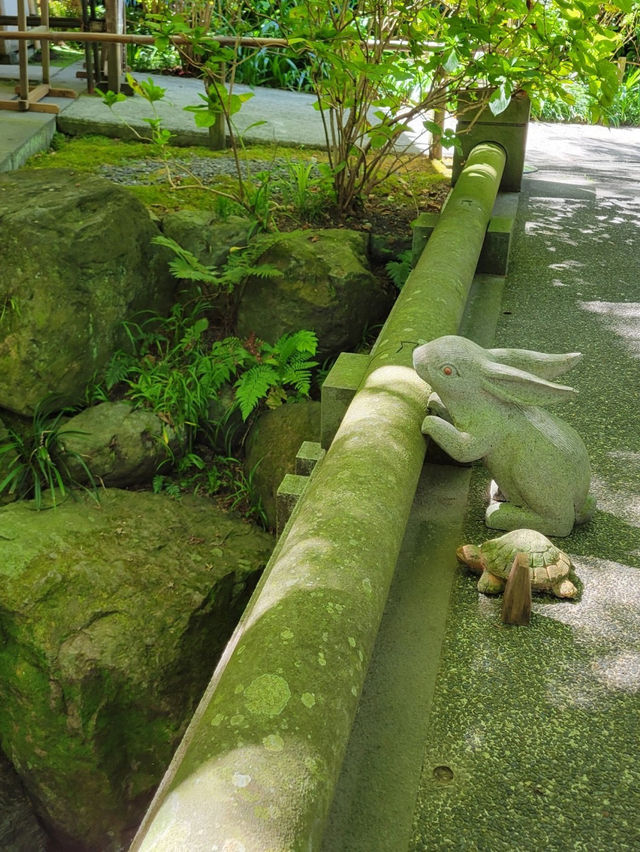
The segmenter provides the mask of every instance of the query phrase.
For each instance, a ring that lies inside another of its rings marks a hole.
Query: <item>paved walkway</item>
[[[533,125],[511,259],[493,343],[552,352],[583,351],[584,362],[564,379],[580,391],[578,400],[557,410],[580,431],[590,452],[598,511],[592,522],[561,542],[572,557],[583,590],[578,602],[537,597],[529,628],[502,628],[499,601],[477,594],[475,580],[458,567],[452,550],[460,540],[480,541],[490,537],[482,522],[487,478],[481,466],[473,469],[464,529],[456,517],[469,475],[455,468],[444,473],[426,469],[408,532],[325,841],[327,852],[478,850],[489,852],[537,852],[541,850],[626,850],[640,848],[640,424],[640,131]],[[476,338],[483,309],[476,299],[463,333]],[[446,627],[441,627],[441,600],[452,589]]]
[[[315,97],[304,93],[287,92],[265,88],[250,89],[245,86],[236,86],[237,93],[253,92],[253,96],[233,119],[238,132],[246,142],[276,143],[286,146],[324,147],[325,141],[320,114],[314,109]],[[52,81],[56,86],[72,88],[79,93],[78,99],[47,98],[61,108],[56,125],[60,131],[71,135],[90,132],[122,137],[127,135],[125,123],[147,134],[149,129],[143,119],[153,114],[148,103],[140,97],[131,97],[115,106],[113,112],[103,105],[101,95],[87,95],[85,81],[77,78],[75,73],[83,67],[78,63],[63,69],[52,68]],[[202,82],[194,79],[137,73],[133,77],[142,80],[151,79],[166,91],[165,97],[155,105],[164,127],[171,131],[177,144],[207,144],[208,130],[196,127],[192,113],[185,111],[184,107],[201,103]],[[55,118],[41,113],[17,113],[0,110],[0,171],[16,168],[38,150],[46,150],[56,126]],[[0,98],[12,98],[17,66],[0,66]],[[415,136],[403,138],[403,144],[414,150],[424,148]],[[40,80],[40,66],[31,66],[30,79],[34,84]]]
[[[325,139],[321,117],[314,107],[315,97],[309,94],[242,86],[236,86],[236,93],[252,92],[253,96],[234,118],[234,125],[245,143],[277,143],[283,146],[325,147]],[[78,92],[78,99],[60,98],[47,98],[46,102],[55,103],[60,107],[56,128],[67,134],[98,133],[108,136],[124,137],[133,135],[124,123],[148,135],[149,128],[144,120],[153,114],[148,103],[140,97],[130,97],[115,106],[113,112],[103,105],[101,95],[87,95],[85,81],[75,76],[82,68],[81,62],[62,69],[51,66],[51,84]],[[148,73],[133,73],[138,80],[151,79],[166,91],[164,98],[156,103],[157,112],[164,126],[172,132],[176,145],[207,145],[208,129],[196,127],[193,114],[183,108],[201,103],[202,84],[200,80]],[[47,149],[56,127],[56,118],[49,114],[0,111],[0,172],[17,168],[32,154]],[[17,66],[0,66],[0,99],[12,98],[18,70]],[[415,132],[403,135],[400,142],[408,151],[424,151],[429,143],[416,120]],[[40,66],[34,65],[30,67],[30,83],[40,82]]]

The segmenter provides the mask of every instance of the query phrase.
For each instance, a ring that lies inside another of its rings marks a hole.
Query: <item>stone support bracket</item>
[[[276,495],[276,534],[281,537],[295,507],[305,491],[317,464],[321,461],[325,454],[319,442],[304,441],[295,458],[295,474],[286,474],[279,486]]]
[[[518,202],[518,193],[499,193],[494,206],[493,213],[488,225],[483,245],[478,261],[477,272],[492,275],[507,275],[511,239],[514,228]],[[428,240],[437,224],[440,214],[427,212],[419,215],[413,224],[412,262],[414,266],[422,253]]]
[[[339,355],[323,383],[321,391],[321,446],[325,451],[329,448],[344,416],[363,379],[369,364],[369,355],[344,352]]]

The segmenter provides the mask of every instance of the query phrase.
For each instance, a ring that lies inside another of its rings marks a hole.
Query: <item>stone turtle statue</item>
[[[531,579],[531,589],[539,591],[549,591],[561,598],[575,598],[578,592],[577,588],[569,578],[573,566],[568,555],[555,546],[552,542],[539,532],[529,529],[520,529],[509,532],[500,537],[489,540],[480,545],[466,544],[456,550],[457,559],[475,573],[482,574],[478,583],[478,590],[486,594],[498,594],[503,590],[515,559],[519,554],[527,558]]]
[[[486,526],[504,530],[530,528],[549,535],[567,536],[576,523],[583,523],[592,517],[596,501],[589,495],[590,467],[585,445],[574,428],[540,407],[570,399],[575,395],[575,389],[550,381],[573,367],[582,356],[578,353],[553,355],[518,349],[485,349],[461,336],[444,336],[416,348],[413,354],[414,369],[433,391],[429,401],[429,412],[422,424],[422,431],[458,462],[467,462],[482,459],[496,483],[504,501],[491,503],[486,512]]]

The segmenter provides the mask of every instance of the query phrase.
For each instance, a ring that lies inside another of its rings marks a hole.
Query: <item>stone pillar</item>
[[[529,99],[523,92],[512,98],[510,106],[502,113],[495,117],[487,106],[477,107],[472,102],[461,100],[456,130],[459,135],[462,152],[456,151],[454,157],[452,180],[454,186],[466,163],[470,152],[480,143],[493,143],[501,146],[506,151],[506,162],[500,188],[504,192],[519,192],[523,173],[530,108]]]

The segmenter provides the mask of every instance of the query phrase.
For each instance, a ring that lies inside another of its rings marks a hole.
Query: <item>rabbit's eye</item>
[[[446,376],[458,375],[458,372],[454,366],[446,364],[441,369],[442,373]]]

